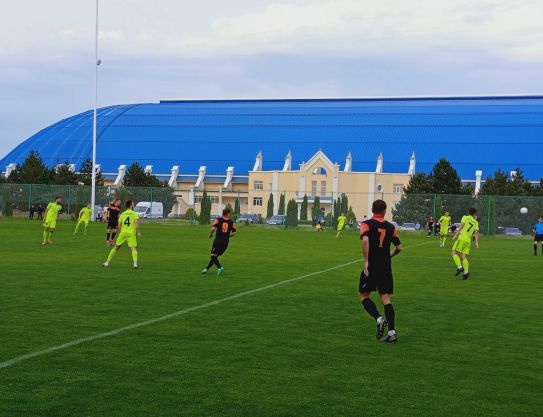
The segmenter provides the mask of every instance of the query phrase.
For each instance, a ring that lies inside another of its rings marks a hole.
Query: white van
[[[135,206],[134,211],[138,214],[140,218],[163,218],[163,202],[140,202]]]

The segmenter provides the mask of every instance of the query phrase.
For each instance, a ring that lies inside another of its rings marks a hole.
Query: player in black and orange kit
[[[107,246],[114,246],[116,233],[119,229],[119,224],[118,224],[121,207],[120,209],[121,203],[121,199],[116,199],[110,203],[107,208],[107,213],[108,219],[106,241]]]
[[[229,218],[230,210],[226,209],[222,212],[222,217],[215,219],[210,231],[209,238],[212,238],[215,233],[215,238],[212,247],[210,261],[206,268],[202,269],[202,274],[206,274],[213,265],[216,265],[218,269],[218,275],[222,274],[224,270],[218,259],[226,250],[228,246],[230,237],[233,237],[236,233],[236,226],[232,219]]]
[[[401,244],[398,233],[393,225],[384,219],[387,207],[386,203],[382,200],[375,200],[372,206],[373,217],[363,222],[360,228],[364,260],[364,268],[360,276],[359,287],[360,302],[366,311],[377,321],[377,338],[385,342],[394,343],[398,341],[395,329],[395,314],[390,297],[393,293],[393,280],[391,259],[401,251]],[[375,304],[370,298],[371,292],[376,290],[379,292],[384,309],[386,319],[381,316]],[[384,337],[384,331],[388,326],[388,334]],[[390,250],[391,245],[394,245],[394,251]]]

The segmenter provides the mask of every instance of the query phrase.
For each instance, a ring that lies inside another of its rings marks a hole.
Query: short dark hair
[[[471,215],[473,215],[477,213],[477,210],[476,209],[472,207],[472,208],[469,209],[468,213]]]
[[[132,200],[127,200],[125,203],[125,207],[128,208],[130,208],[132,206],[133,202]]]
[[[372,213],[375,214],[383,214],[386,212],[387,206],[386,202],[382,200],[378,199],[380,200],[375,200],[372,205]]]
[[[230,213],[230,209],[223,209],[222,214],[224,216],[228,216]]]
[[[56,195],[55,200],[63,198],[61,196],[57,196]]]

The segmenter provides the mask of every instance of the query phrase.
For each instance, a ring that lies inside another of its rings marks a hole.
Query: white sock
[[[384,323],[384,318],[380,316],[380,317],[377,318],[377,322],[378,324],[382,324],[383,321]]]
[[[388,336],[392,336],[396,334],[395,330],[389,330],[388,332]]]

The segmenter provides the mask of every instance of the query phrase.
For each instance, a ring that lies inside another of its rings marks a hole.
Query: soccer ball
[[[528,213],[528,209],[526,207],[522,207],[520,210],[521,215],[522,214],[526,214]]]

